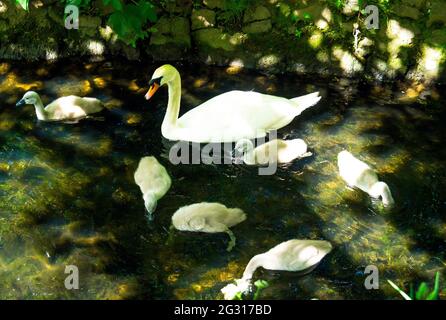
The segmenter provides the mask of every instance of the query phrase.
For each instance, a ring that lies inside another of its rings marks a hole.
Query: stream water
[[[229,68],[178,66],[182,79],[182,113],[216,95],[232,89],[251,90],[292,98],[319,89],[324,99],[278,132],[280,137],[305,139],[313,156],[279,168],[274,176],[258,176],[257,168],[240,165],[173,165],[168,161],[169,143],[162,138],[160,128],[167,102],[167,89],[161,89],[149,103],[143,98],[151,75],[157,66],[115,61],[97,62],[73,62],[22,64],[0,63],[0,299],[221,299],[220,288],[242,275],[244,268],[251,257],[291,238],[329,240],[334,248],[312,272],[304,275],[288,272],[257,270],[254,279],[266,279],[270,285],[262,294],[263,299],[398,299],[402,298],[387,283],[387,278],[407,289],[410,282],[432,281],[437,270],[446,278],[446,169],[446,150],[443,145],[446,135],[446,97],[441,95],[441,87],[427,91],[420,87],[408,88],[397,82],[388,87],[367,85],[344,79],[313,79],[287,75],[271,76]],[[238,241],[232,252],[226,253],[227,234],[206,234],[169,231],[171,216],[179,207],[201,201],[220,202],[229,207],[239,207],[247,213],[248,219],[232,229]],[[32,106],[14,107],[27,89],[39,92],[44,103],[66,94],[98,97],[106,103],[109,112],[75,123],[45,123],[37,121]],[[391,211],[384,210],[363,193],[347,189],[337,173],[336,155],[345,148],[377,170],[381,179],[389,184],[397,204]],[[172,188],[159,203],[152,223],[146,220],[141,192],[132,178],[139,158],[154,154],[167,169],[173,180]],[[79,290],[67,290],[64,285],[66,265],[76,265],[79,269]],[[366,290],[364,268],[369,265],[378,266],[380,289]]]

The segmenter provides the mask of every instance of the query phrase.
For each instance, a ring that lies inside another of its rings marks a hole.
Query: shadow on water
[[[379,144],[369,146],[365,151],[376,157],[387,157],[392,155],[393,145],[397,144],[404,152],[404,160],[399,163],[398,167],[390,172],[382,174],[383,181],[388,181],[395,191],[401,202],[398,209],[390,213],[387,220],[394,225],[398,232],[410,238],[409,251],[428,253],[429,257],[423,271],[414,269],[410,279],[417,281],[421,279],[431,281],[436,270],[442,270],[444,275],[444,266],[446,247],[444,242],[446,221],[444,214],[446,207],[446,199],[441,190],[445,189],[446,174],[444,167],[446,155],[442,142],[446,136],[446,131],[442,124],[445,120],[444,113],[440,110],[441,104],[424,106],[420,105],[402,106],[392,112],[382,116],[383,130],[369,129],[362,132],[362,134],[379,135],[385,139]]]
[[[173,165],[167,158],[172,144],[161,137],[160,130],[168,94],[163,89],[149,103],[143,99],[146,83],[155,67],[107,61],[102,63],[55,64],[36,67],[13,65],[8,70],[16,76],[0,75],[0,81],[6,89],[0,87],[0,282],[0,297],[4,298],[197,299],[220,298],[219,289],[240,276],[251,257],[291,238],[329,240],[335,248],[312,273],[300,274],[259,270],[254,277],[269,280],[271,285],[264,293],[265,298],[288,299],[370,299],[393,298],[397,295],[384,284],[387,277],[400,283],[431,276],[433,270],[444,270],[446,224],[442,215],[444,211],[445,151],[440,148],[445,132],[442,123],[446,114],[436,106],[442,101],[427,105],[382,105],[361,83],[340,79],[327,84],[313,79],[296,79],[290,76],[272,76],[243,72],[234,76],[223,69],[179,66],[183,79],[183,100],[181,114],[215,95],[232,89],[253,90],[289,97],[320,90],[325,99],[278,133],[280,138],[304,138],[314,156],[280,167],[274,176],[259,176],[256,168],[243,165]],[[169,230],[171,216],[179,207],[201,201],[220,202],[229,207],[239,207],[247,213],[249,219],[233,228],[238,243],[231,253],[226,252],[227,234],[196,234]],[[104,115],[72,124],[36,122],[33,107],[13,108],[13,104],[29,88],[40,92],[45,103],[65,94],[97,96],[106,102],[108,110]],[[345,147],[375,168],[383,180],[389,183],[399,204],[397,210],[386,212],[360,192],[347,190],[337,174],[336,155]],[[153,223],[146,221],[141,192],[132,179],[140,157],[154,154],[167,169],[173,180],[172,188],[159,202]],[[371,264],[377,265],[381,276],[381,290],[365,290],[364,285],[364,268]],[[65,265],[76,264],[80,270],[80,290],[71,291],[64,289]]]

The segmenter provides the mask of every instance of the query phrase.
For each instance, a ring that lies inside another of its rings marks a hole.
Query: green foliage
[[[84,8],[89,6],[91,0],[62,0],[60,1],[66,5],[74,5],[80,8]]]
[[[387,14],[390,12],[390,0],[359,0],[359,7],[361,8],[361,12],[364,13],[364,8],[368,5],[375,5],[379,8],[380,12]]]
[[[118,11],[113,3],[115,10],[110,16],[107,23],[117,34],[120,39],[129,44],[135,47],[137,39],[144,39],[147,35],[147,31],[143,31],[143,27],[148,21],[152,22],[156,22],[157,18],[154,6],[149,1],[141,0],[136,4],[129,4],[121,5],[121,9]],[[114,3],[120,0],[103,0],[105,1]]]
[[[344,4],[344,0],[327,0],[328,4],[335,8],[339,10],[342,9],[342,8]],[[358,0],[360,1],[362,0]]]
[[[120,0],[103,0],[104,5],[111,5],[115,10],[119,11],[123,9],[123,6]]]
[[[254,293],[253,300],[258,300],[259,297],[261,292],[266,288],[269,287],[269,283],[267,281],[263,280],[257,280],[254,284],[256,288],[256,292]]]
[[[287,4],[279,3],[277,6],[278,10],[277,15],[277,26],[286,32],[292,33],[296,39],[301,38],[304,33],[313,25],[313,18],[310,13],[306,12],[300,15],[296,14],[296,11]]]
[[[302,34],[302,30],[301,30],[297,28],[296,28],[294,33],[295,37],[299,39],[300,37],[301,39]]]
[[[256,2],[253,0],[226,0],[225,3],[224,12],[222,12],[219,16],[225,24],[240,24],[242,21],[243,14],[246,9],[252,4]]]
[[[154,30],[153,28],[145,29],[147,23],[149,22],[153,23],[157,21],[156,11],[154,5],[150,2],[146,0],[133,1],[133,3],[128,4],[124,4],[122,0],[102,0],[105,6],[111,6],[113,10],[108,18],[107,23],[117,35],[120,40],[135,47],[137,39],[144,39],[150,31]],[[59,0],[66,5],[74,5],[80,8],[90,8],[92,1],[90,0]],[[28,11],[29,0],[13,0],[17,3],[24,9]]]
[[[428,285],[424,282],[421,283],[416,292],[414,291],[412,283],[410,286],[410,293],[408,294],[406,293],[390,280],[387,280],[392,287],[402,295],[404,299],[409,300],[439,300],[440,282],[440,273],[437,271],[435,278],[434,284],[434,288],[430,293]]]
[[[254,284],[254,285],[256,288],[254,295],[252,297],[253,300],[258,300],[262,291],[268,287],[269,287],[269,283],[265,280],[260,280],[259,278]],[[250,295],[246,296],[241,292],[238,292],[234,297],[233,301],[234,300],[248,300]]]
[[[15,2],[21,6],[24,10],[28,11],[29,0],[15,0]]]

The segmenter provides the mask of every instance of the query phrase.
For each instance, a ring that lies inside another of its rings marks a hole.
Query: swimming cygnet
[[[300,139],[287,140],[275,139],[258,146],[255,149],[251,140],[247,139],[242,139],[237,142],[234,151],[235,156],[243,155],[243,160],[245,164],[252,165],[264,165],[270,163],[287,163],[299,158],[307,157],[313,155],[309,152],[307,152],[307,145],[304,140]]]
[[[227,251],[231,251],[235,244],[235,236],[229,228],[240,223],[246,219],[246,214],[241,209],[235,208],[228,208],[222,204],[218,203],[212,203],[202,202],[179,208],[172,217],[172,224],[177,230],[184,231],[215,233],[224,232],[228,234],[230,238],[230,241],[227,248]]]
[[[34,105],[37,118],[42,121],[74,120],[86,117],[87,115],[99,112],[105,108],[103,104],[99,99],[88,97],[80,97],[72,95],[58,98],[45,107],[44,107],[39,95],[33,91],[26,92],[21,100],[17,102],[16,106],[21,106],[26,104],[30,104]]]
[[[387,184],[378,180],[377,173],[365,163],[356,158],[349,152],[344,150],[338,154],[338,162],[339,174],[348,185],[350,188],[356,187],[367,193],[374,198],[381,198],[384,206],[392,206],[394,202],[391,192]]]
[[[143,196],[145,207],[147,211],[149,220],[153,220],[153,213],[155,210],[157,205],[157,201],[164,196],[171,186],[171,180],[164,166],[160,164],[156,158],[151,156],[141,158],[137,169],[134,174],[135,183],[139,186]]]

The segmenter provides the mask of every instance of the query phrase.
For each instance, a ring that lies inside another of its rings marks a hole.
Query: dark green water
[[[167,158],[169,143],[161,138],[160,128],[167,102],[167,90],[161,90],[149,104],[143,97],[149,78],[157,66],[112,62],[103,63],[0,64],[0,299],[45,299],[68,298],[95,299],[221,299],[220,289],[232,280],[241,277],[244,268],[251,257],[291,238],[329,240],[335,248],[312,273],[306,275],[258,270],[254,278],[268,280],[271,284],[262,297],[276,299],[401,299],[386,282],[388,278],[407,289],[410,282],[431,281],[437,270],[446,278],[446,200],[445,97],[440,95],[441,89],[424,92],[411,102],[403,97],[417,95],[417,89],[408,89],[395,82],[392,87],[367,86],[341,79],[323,80],[301,79],[295,76],[269,76],[208,67],[179,67],[183,86],[182,112],[220,93],[233,89],[254,90],[290,98],[319,89],[323,95],[321,102],[278,133],[281,137],[305,139],[314,156],[280,168],[275,176],[258,176],[256,168],[237,165],[171,165]],[[231,253],[225,251],[228,239],[226,234],[200,234],[173,232],[171,243],[167,243],[171,215],[181,206],[202,201],[214,201],[244,209],[249,219],[233,228],[238,243]],[[15,107],[15,103],[29,89],[39,91],[45,104],[64,94],[96,96],[106,102],[110,112],[78,123],[41,123],[36,120],[33,106]],[[392,190],[398,207],[387,213],[362,193],[348,190],[337,174],[336,155],[345,147],[375,168]],[[140,190],[132,178],[140,157],[153,154],[165,165],[173,180],[172,188],[159,203],[153,223],[146,222]],[[364,267],[375,264],[380,270],[380,290],[364,289]],[[80,290],[70,290],[64,288],[65,265],[77,265],[80,272]]]

